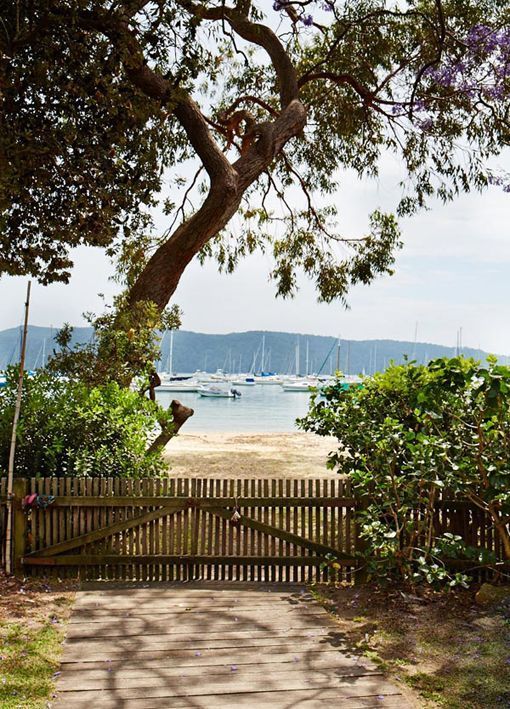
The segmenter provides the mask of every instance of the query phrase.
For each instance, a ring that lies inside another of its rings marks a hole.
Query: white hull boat
[[[252,377],[247,377],[243,379],[236,379],[231,382],[235,386],[255,386],[255,379]]]
[[[318,382],[316,380],[306,379],[301,380],[293,380],[282,383],[282,387],[283,391],[290,392],[309,392],[318,386]]]
[[[203,386],[198,388],[198,394],[203,397],[218,398],[230,398],[234,399],[241,396],[240,392],[234,389],[223,389],[219,387],[211,386]]]
[[[158,389],[160,391],[180,393],[192,393],[197,392],[200,386],[199,382],[176,381],[174,382],[162,382]]]

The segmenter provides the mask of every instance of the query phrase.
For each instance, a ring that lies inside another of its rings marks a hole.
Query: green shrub
[[[25,377],[21,413],[17,434],[15,473],[18,477],[45,476],[136,477],[161,475],[167,468],[159,453],[147,453],[148,442],[153,436],[161,420],[169,416],[158,405],[113,382],[100,386],[90,387],[80,382],[71,382],[45,371],[39,371],[33,376]],[[12,367],[7,372],[7,386],[0,390],[0,471],[5,474],[7,469],[18,374],[17,368]]]
[[[488,514],[499,537],[506,559],[510,559],[510,538],[508,522],[510,513],[510,369],[491,359],[485,367],[473,360],[458,357],[434,360],[426,366],[417,366],[413,363],[390,367],[387,371],[366,379],[363,387],[344,390],[337,384],[326,391],[325,401],[313,396],[309,414],[298,423],[306,430],[337,437],[341,446],[330,458],[330,464],[349,476],[355,489],[366,500],[366,509],[359,514],[362,535],[365,539],[372,572],[387,575],[394,572],[414,581],[447,581],[453,585],[466,580],[461,574],[450,573],[442,559],[459,557],[473,559],[473,565],[496,562],[493,556],[482,549],[468,548],[458,535],[438,533],[434,508],[441,491],[447,489],[449,495],[469,502]]]

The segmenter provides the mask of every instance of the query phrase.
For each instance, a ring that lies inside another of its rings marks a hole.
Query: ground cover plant
[[[159,476],[169,469],[161,457],[159,446],[151,450],[150,445],[163,421],[166,428],[172,425],[171,412],[166,412],[156,403],[114,382],[96,386],[62,378],[44,370],[40,370],[31,377],[25,377],[21,414],[17,432],[15,468],[17,477],[47,476],[136,477]],[[17,368],[13,367],[7,371],[7,386],[0,390],[0,471],[7,471],[17,379]]]
[[[456,589],[447,593],[432,590],[430,586],[415,588],[411,594],[398,587],[370,585],[359,587],[318,586],[311,587],[317,598],[335,618],[348,648],[369,658],[395,680],[411,690],[418,706],[426,708],[441,707],[453,709],[502,709],[510,705],[510,593],[506,601],[491,607],[482,607],[475,602],[476,589]]]
[[[46,709],[53,695],[65,631],[65,627],[73,600],[73,582],[53,582],[51,586],[43,580],[19,580],[5,576],[0,571],[0,706],[4,709]]]
[[[491,359],[487,364],[457,357],[434,360],[425,366],[412,363],[390,367],[384,372],[365,379],[362,387],[344,390],[339,384],[327,389],[324,400],[315,395],[308,415],[299,422],[305,430],[336,437],[341,445],[328,461],[349,477],[357,494],[363,499],[364,508],[358,514],[362,539],[366,542],[367,567],[370,573],[383,576],[395,575],[412,582],[447,582],[452,585],[468,582],[468,577],[461,571],[453,571],[451,566],[478,567],[487,565],[506,573],[500,562],[510,559],[510,466],[510,369]],[[493,527],[498,540],[499,553],[486,552],[474,533],[470,542],[459,535],[438,530],[437,504],[444,490],[449,498],[468,503],[485,514],[487,525]]]

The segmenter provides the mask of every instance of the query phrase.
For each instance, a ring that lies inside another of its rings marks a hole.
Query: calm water
[[[284,392],[279,385],[257,385],[253,387],[235,387],[243,394],[239,399],[218,399],[201,397],[195,393],[187,393],[157,392],[157,398],[166,408],[173,398],[194,409],[195,415],[187,421],[185,428],[186,432],[197,431],[262,432],[282,432],[297,431],[295,419],[306,414],[310,397],[309,392]]]

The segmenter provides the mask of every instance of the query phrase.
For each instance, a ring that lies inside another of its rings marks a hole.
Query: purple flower
[[[313,23],[313,17],[310,15],[306,15],[302,17],[301,18],[301,22],[306,26],[311,26]]]
[[[428,132],[432,130],[434,126],[434,122],[431,118],[427,118],[423,120],[418,124],[423,132]]]
[[[415,99],[414,103],[413,104],[413,110],[418,111],[422,111],[426,109],[427,107],[426,102],[422,99]]]

